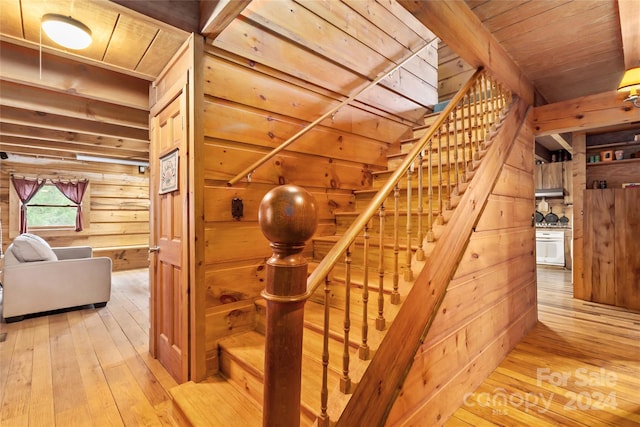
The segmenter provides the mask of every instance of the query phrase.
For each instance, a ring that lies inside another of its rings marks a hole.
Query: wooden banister
[[[388,411],[413,355],[410,351],[395,360],[397,349],[408,343],[415,346],[426,331],[446,290],[446,281],[460,256],[475,222],[486,201],[526,110],[519,102],[515,114],[503,123],[506,111],[514,104],[510,93],[503,93],[498,83],[479,68],[447,105],[427,131],[417,140],[390,176],[305,281],[308,266],[301,254],[306,240],[314,233],[317,214],[312,197],[299,187],[288,185],[275,188],[265,196],[259,210],[259,220],[263,233],[271,242],[273,256],[267,263],[267,284],[263,295],[267,302],[264,391],[264,426],[300,426],[301,357],[304,302],[324,283],[323,380],[317,425],[330,426],[340,413],[328,414],[329,325],[329,295],[334,285],[343,287],[344,311],[343,332],[339,340],[344,344],[339,391],[351,395],[336,425],[379,425]],[[429,194],[428,200],[429,228],[426,238],[429,243],[433,241],[434,204],[438,204],[438,225],[444,225],[443,211],[455,208],[419,276],[420,286],[410,287],[404,303],[399,290],[398,254],[400,247],[398,234],[401,186],[406,195],[406,244],[407,260],[403,277],[404,286],[413,280],[412,269],[413,240],[421,240],[416,247],[421,248],[424,238],[421,219],[422,212],[423,162],[427,158]],[[352,381],[350,345],[351,321],[351,264],[355,261],[354,250],[363,250],[362,332],[358,359],[369,360],[367,370],[359,380]],[[369,352],[367,306],[369,298],[368,270],[375,267],[369,265],[369,226],[375,227],[375,214],[379,215],[377,234],[378,277],[376,330],[389,328],[376,352]],[[392,304],[404,304],[389,327],[385,317],[385,275],[393,273],[393,288],[389,298]],[[393,209],[393,255],[391,261],[384,255],[385,247],[392,247],[385,240],[385,209]],[[341,259],[345,264],[345,277],[334,282],[331,272]],[[416,189],[420,206],[412,213],[412,180],[417,178]],[[411,215],[418,215],[418,233],[413,235]],[[467,183],[469,168],[479,166],[474,179]],[[496,143],[497,127],[507,136]],[[473,125],[470,112],[472,104],[477,113]],[[393,264],[393,271],[385,272],[387,260]],[[478,159],[475,165],[471,158],[475,146]],[[464,107],[469,111],[468,125],[465,120]],[[438,195],[435,199],[432,184],[437,186]],[[431,174],[437,166],[436,180]],[[472,139],[474,127],[478,137]],[[487,151],[483,157],[478,150]]]
[[[273,255],[267,262],[266,287],[262,294],[267,301],[266,306],[265,349],[263,411],[263,427],[296,427],[300,425],[300,407],[303,323],[307,269],[307,262],[301,254],[304,248],[304,242],[312,236],[317,226],[317,206],[312,196],[304,189],[291,185],[285,185],[276,188],[267,193],[260,204],[259,213],[259,221],[263,234],[271,243]]]
[[[327,118],[349,103],[375,86],[385,78],[396,71],[418,55],[425,49],[439,39],[435,38],[428,42],[422,47],[388,71],[382,73],[365,87],[357,91],[326,112],[285,141],[266,155],[249,166],[239,173],[233,178],[227,182],[227,186],[233,186],[246,176],[250,179],[251,174],[259,167],[285,149],[295,141],[313,128]]]
[[[476,80],[483,72],[482,68],[479,68],[448,104],[425,134],[414,145],[412,149],[406,156],[403,162],[396,169],[385,184],[378,192],[373,199],[345,232],[342,238],[336,243],[310,275],[307,281],[307,295],[311,296],[322,283],[324,279],[330,272],[348,247],[354,241],[358,234],[365,226],[391,193],[401,177],[424,149],[426,144],[447,120],[450,114],[462,100],[465,93],[474,85]]]

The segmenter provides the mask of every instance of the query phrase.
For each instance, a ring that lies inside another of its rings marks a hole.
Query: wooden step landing
[[[220,351],[221,369],[224,375],[228,377],[230,382],[243,389],[247,400],[262,402],[263,392],[264,366],[264,336],[252,331],[219,340]],[[322,364],[319,355],[316,341],[321,341],[321,338],[313,337],[311,343],[306,330],[303,348],[301,397],[301,426],[312,425],[319,411],[320,405],[320,395],[322,376]],[[333,390],[338,385],[340,374],[332,368],[328,370],[328,382],[329,390]],[[334,357],[338,357],[339,347],[333,345],[330,351]]]
[[[205,382],[200,383],[188,382],[168,390],[173,399],[173,416],[180,426],[206,427],[215,426],[229,426],[258,427],[262,426],[262,410],[254,401],[231,384],[220,377],[215,377]]]

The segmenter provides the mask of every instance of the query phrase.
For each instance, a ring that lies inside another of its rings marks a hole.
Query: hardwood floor
[[[463,426],[640,426],[640,312],[572,299],[571,272],[550,268],[538,268],[538,295],[539,323],[465,402],[446,423],[446,427]]]
[[[148,352],[149,305],[148,270],[113,272],[112,298],[105,308],[87,308],[31,318],[12,324],[0,323],[0,336],[6,333],[5,341],[0,343],[0,426],[176,426],[169,414],[171,403],[167,390],[177,385],[161,365]]]
[[[5,341],[0,343],[0,426],[100,426],[105,425],[148,426],[177,426],[170,414],[170,398],[167,391],[177,384],[148,352],[148,276],[146,270],[114,273],[112,299],[106,307],[99,309],[87,308],[31,318],[12,324],[0,323],[0,337],[6,333]],[[463,405],[445,425],[450,426],[640,426],[640,313],[609,306],[575,300],[571,296],[570,272],[554,269],[538,269],[539,323],[477,390],[468,396]]]

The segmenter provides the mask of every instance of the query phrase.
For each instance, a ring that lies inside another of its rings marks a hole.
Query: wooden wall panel
[[[616,262],[615,245],[615,194],[613,188],[603,190],[585,190],[584,195],[584,282],[592,284],[591,293],[587,296],[587,300],[615,305],[615,266]]]
[[[537,322],[535,243],[535,230],[530,222],[534,207],[533,156],[532,117],[529,113],[509,154],[456,271],[448,287],[447,293],[417,354],[385,425],[389,426],[410,425],[442,425],[463,402],[464,394],[474,389],[489,375],[502,359]]]
[[[21,176],[72,179],[88,179],[90,183],[88,192],[89,200],[83,200],[84,207],[89,209],[88,216],[89,221],[82,232],[46,230],[32,231],[44,238],[53,246],[88,245],[94,247],[94,256],[108,256],[112,258],[114,271],[148,267],[149,218],[148,173],[139,174],[137,166],[113,165],[109,164],[34,158],[12,155],[10,160],[2,160],[2,172],[0,176],[0,203],[2,227],[2,242],[4,251],[18,233],[18,200],[10,183],[10,173]]]

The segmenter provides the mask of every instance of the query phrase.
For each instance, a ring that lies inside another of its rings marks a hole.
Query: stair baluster
[[[340,380],[340,390],[344,393],[349,393],[351,386],[351,379],[349,375],[349,362],[350,358],[349,351],[350,315],[350,301],[351,279],[352,253],[351,246],[346,249],[345,259],[346,273],[344,288],[345,286],[344,317],[344,333],[343,337],[344,341],[343,352],[343,357],[342,376]]]
[[[399,285],[399,254],[400,250],[399,246],[400,208],[399,199],[400,201],[400,189],[397,184],[394,188],[394,212],[393,235],[393,288],[396,289]],[[394,303],[392,298],[392,303]]]
[[[369,258],[368,260],[369,252],[369,228],[368,223],[364,228],[363,234],[364,242],[363,251],[364,263],[363,274],[362,313],[362,341],[359,350],[359,356],[361,360],[367,360],[369,357],[369,353],[370,349],[368,345],[368,310],[369,288],[368,278],[369,272]]]
[[[407,207],[406,230],[406,243],[407,247],[406,252],[406,258],[404,276],[405,281],[413,281],[413,276],[411,268],[412,256],[411,244],[412,240],[411,212],[412,206],[412,176],[415,165],[414,161],[407,170],[407,187],[406,191],[407,195]]]
[[[318,416],[318,427],[330,427],[330,418],[327,411],[328,409],[328,380],[329,358],[329,344],[330,296],[330,281],[327,275],[324,280],[324,313],[323,336],[322,365],[322,378],[320,412]]]
[[[424,235],[423,234],[423,189],[424,185],[423,178],[423,166],[424,150],[419,153],[418,159],[418,181],[417,185],[418,197],[418,207],[417,211],[418,217],[418,226],[417,243],[418,247],[415,255],[417,261],[424,261],[425,257],[423,246]]]
[[[453,131],[453,146],[454,168],[454,174],[455,196],[460,194],[459,188],[460,180],[459,159],[458,138],[458,122],[457,118],[458,106],[452,111]]]
[[[379,264],[378,273],[379,277],[378,298],[378,315],[376,319],[376,329],[380,331],[384,330],[386,326],[384,315],[384,276],[385,272],[384,267],[384,235],[383,231],[385,228],[385,213],[384,204],[381,204],[379,210]]]
[[[439,127],[437,131],[438,147],[438,204],[438,215],[437,222],[440,226],[444,224],[443,207],[443,175],[442,150],[442,127]]]

